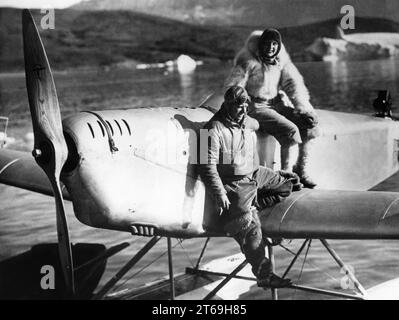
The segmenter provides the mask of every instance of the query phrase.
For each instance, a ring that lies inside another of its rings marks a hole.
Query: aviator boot
[[[297,164],[293,166],[293,172],[297,173],[300,178],[300,182],[302,183],[305,188],[310,188],[312,189],[317,185],[309,175],[307,171],[307,167],[309,158],[309,142],[305,142],[299,145],[299,152]]]
[[[260,265],[256,271],[255,273],[253,269],[253,271],[257,278],[257,283],[258,287],[267,288],[281,288],[290,286],[292,283],[290,279],[284,279],[278,276],[272,272],[270,260],[264,258]]]

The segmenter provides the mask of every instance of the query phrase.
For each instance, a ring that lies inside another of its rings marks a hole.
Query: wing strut
[[[168,252],[168,259],[169,271],[170,289],[170,294],[171,300],[175,300],[175,292],[174,279],[173,266],[172,251],[171,238],[169,237],[167,238]]]
[[[144,255],[162,238],[159,236],[155,236],[139,251],[138,251],[136,255],[121,268],[119,272],[108,281],[104,286],[93,298],[95,300],[102,299],[123,276],[135,265],[139,262]]]
[[[367,292],[363,286],[362,286],[353,273],[345,264],[333,249],[325,239],[320,239],[320,240],[323,245],[327,250],[340,267],[345,271],[345,273],[353,283],[357,290],[365,297],[367,297]]]

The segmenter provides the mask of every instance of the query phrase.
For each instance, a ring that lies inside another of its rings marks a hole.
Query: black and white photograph
[[[0,300],[150,300],[148,315],[187,317],[202,315],[249,316],[251,301],[270,300],[399,300],[399,1],[393,0],[135,0],[0,0]]]

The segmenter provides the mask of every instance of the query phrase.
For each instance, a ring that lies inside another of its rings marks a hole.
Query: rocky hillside
[[[68,9],[55,11],[55,30],[40,30],[49,58],[50,62],[54,69],[61,69],[88,66],[100,66],[109,65],[126,61],[152,63],[174,59],[181,54],[186,54],[201,60],[213,59],[222,60],[228,60],[233,58],[235,53],[243,44],[247,36],[254,28],[250,27],[204,26],[191,24],[166,18],[128,11],[80,11]],[[0,8],[0,72],[23,69],[21,18],[21,11],[17,9]],[[337,19],[298,27],[280,28],[283,39],[289,51],[296,60],[304,59],[303,53],[305,48],[311,44],[316,37],[333,37],[336,32]],[[357,22],[357,32],[399,32],[399,24],[388,20],[359,18]],[[32,10],[35,20],[39,25],[41,17],[40,11]]]
[[[340,12],[343,5],[353,5],[356,17],[372,17],[388,19],[399,22],[399,1],[394,0],[289,0],[173,0],[90,0],[78,4],[73,7],[80,10],[128,10],[156,15],[193,23],[225,25],[241,25],[253,27],[264,26],[284,27],[302,25],[333,19],[343,16]]]

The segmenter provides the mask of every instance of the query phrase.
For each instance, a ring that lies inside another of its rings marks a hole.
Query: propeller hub
[[[52,147],[51,142],[46,141],[42,141],[39,145],[32,150],[32,155],[40,166],[48,165],[50,161],[54,156],[54,151],[55,153],[54,147]]]
[[[42,151],[39,149],[33,149],[32,154],[35,159],[36,159],[42,156]]]

